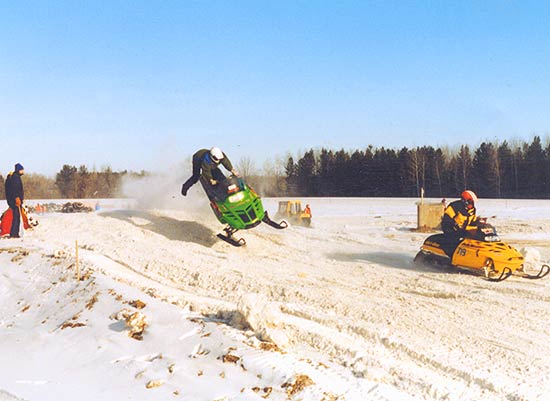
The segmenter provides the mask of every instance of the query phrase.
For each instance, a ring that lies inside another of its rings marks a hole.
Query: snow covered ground
[[[333,400],[550,400],[550,290],[550,278],[534,281],[513,278],[497,284],[469,274],[447,272],[411,263],[426,235],[412,231],[416,223],[416,207],[413,199],[308,199],[314,216],[312,228],[292,226],[282,232],[263,225],[239,235],[247,239],[247,247],[236,249],[214,237],[221,228],[201,196],[171,199],[159,209],[118,209],[115,203],[99,213],[42,215],[39,227],[18,240],[0,240],[0,400]],[[501,238],[527,253],[534,266],[550,259],[550,201],[480,201],[477,210],[498,228]],[[141,341],[130,337],[120,310],[128,315],[140,312],[148,322]],[[76,281],[74,264],[76,239],[84,280]],[[274,213],[277,199],[266,199],[263,204]],[[141,310],[129,304],[138,299],[147,305]]]

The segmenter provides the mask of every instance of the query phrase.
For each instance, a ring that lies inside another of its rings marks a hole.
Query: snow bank
[[[76,279],[75,260],[70,251],[27,238],[23,240],[1,241],[0,246],[0,263],[3,269],[0,282],[0,352],[3,361],[0,365],[0,400],[39,400],[44,401],[116,399],[147,400],[170,399],[215,400],[278,400],[363,399],[362,393],[373,392],[382,400],[396,390],[357,379],[340,367],[323,358],[303,360],[284,352],[273,342],[258,338],[253,331],[238,330],[215,318],[202,315],[158,299],[162,298],[151,287],[145,290],[128,286],[119,275],[115,280],[99,272],[106,268],[126,268],[117,262],[105,265],[84,250],[79,261],[82,271],[81,282]]]
[[[278,347],[285,348],[289,346],[289,340],[284,330],[285,317],[281,310],[279,305],[268,301],[266,296],[259,294],[244,294],[241,298],[237,306],[238,312],[233,319],[233,324],[239,327],[250,325],[257,337],[261,339],[275,343]]]
[[[0,389],[0,401],[24,401],[23,399],[16,397],[13,395],[5,391]]]
[[[22,240],[2,242],[32,250],[23,258],[23,268],[11,265],[0,276],[0,292],[7,295],[0,305],[12,305],[2,311],[8,325],[18,315],[14,324],[24,332],[21,317],[38,310],[38,299],[25,298],[29,295],[23,283],[32,283],[31,288],[60,283],[52,287],[50,319],[61,324],[76,313],[68,305],[63,312],[55,310],[55,300],[66,299],[71,306],[67,281],[45,275],[54,268],[47,263],[39,273],[32,266],[41,266],[44,259],[34,252],[52,254],[59,249],[72,256],[76,239],[79,244],[83,265],[95,271],[91,292],[76,292],[82,295],[75,302],[77,310],[96,293],[114,289],[125,301],[139,298],[148,305],[143,311],[149,324],[140,343],[127,335],[125,323],[108,320],[108,316],[129,306],[102,294],[93,310],[80,314],[87,326],[63,330],[62,336],[40,331],[38,337],[16,337],[7,325],[0,326],[2,339],[8,348],[18,344],[48,344],[21,355],[30,361],[39,349],[76,349],[90,356],[85,361],[98,371],[109,365],[111,390],[139,381],[139,390],[133,399],[147,399],[151,391],[186,391],[185,380],[197,391],[195,399],[260,399],[264,386],[273,388],[266,399],[286,399],[288,391],[310,381],[298,378],[305,374],[314,384],[293,395],[298,400],[332,399],[324,394],[332,394],[342,400],[391,400],[415,398],[427,400],[550,400],[550,379],[546,373],[550,369],[549,322],[544,317],[550,312],[550,279],[535,281],[512,278],[497,285],[470,274],[462,274],[416,265],[411,262],[427,234],[413,232],[416,223],[415,199],[308,199],[313,213],[313,228],[293,227],[279,231],[263,225],[238,233],[247,239],[247,247],[236,250],[214,237],[220,228],[205,199],[180,198],[182,208],[122,210],[87,215],[43,215],[40,227]],[[550,261],[550,216],[546,201],[481,201],[478,210],[499,229],[500,238],[525,251],[529,264]],[[0,381],[0,388],[24,399],[37,393],[35,385],[17,383],[18,380],[52,383],[62,377],[54,368],[49,379],[38,375],[10,376]],[[146,355],[163,355],[144,364],[151,368],[145,377],[133,378],[144,367],[139,357]],[[167,374],[169,363],[191,365],[180,377]],[[43,311],[30,320],[33,327],[42,327]],[[203,388],[195,368],[214,383]],[[230,377],[225,369],[225,379],[218,377],[224,366],[236,366]],[[162,380],[162,386],[149,389],[144,388],[149,381]],[[21,298],[31,306],[24,314],[17,303]],[[86,333],[71,343],[65,333]],[[212,393],[234,382],[229,388],[239,392]],[[267,209],[276,207],[277,199],[265,199]],[[240,393],[242,387],[262,390]],[[96,390],[89,390],[96,399],[103,399]],[[110,365],[108,362],[124,356],[128,358]],[[30,275],[9,276],[28,270]],[[36,392],[23,392],[22,388],[34,388]],[[124,351],[112,352],[108,345]],[[80,375],[88,371],[79,365]],[[103,347],[98,357],[97,346]]]

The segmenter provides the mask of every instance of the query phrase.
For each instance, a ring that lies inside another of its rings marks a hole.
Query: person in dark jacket
[[[223,180],[225,178],[219,167],[220,163],[226,170],[230,171],[233,175],[238,176],[237,172],[233,167],[230,161],[224,153],[217,146],[210,149],[202,149],[198,151],[193,155],[192,164],[193,171],[192,175],[182,186],[181,194],[186,197],[188,191],[202,176],[213,186],[217,185],[219,181]]]
[[[467,237],[470,232],[477,230],[478,217],[476,215],[475,202],[478,200],[476,195],[473,191],[467,190],[461,194],[461,199],[451,203],[446,207],[442,221],[442,228],[444,233],[461,237]]]
[[[13,217],[10,233],[10,237],[18,239],[21,220],[21,209],[24,199],[24,191],[21,177],[24,173],[24,169],[22,165],[17,163],[13,172],[8,175],[5,181],[5,191],[7,203],[12,211]]]
[[[442,221],[442,229],[445,235],[445,239],[442,243],[442,248],[451,258],[454,251],[462,239],[469,236],[477,230],[477,225],[481,220],[476,215],[475,202],[478,200],[476,195],[473,191],[467,190],[461,193],[461,199],[450,203],[445,209]]]

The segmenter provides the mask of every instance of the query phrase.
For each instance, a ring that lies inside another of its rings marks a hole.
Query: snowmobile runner
[[[538,273],[533,275],[526,273],[524,269],[524,258],[522,254],[511,246],[501,241],[494,227],[486,223],[479,223],[476,231],[469,237],[462,238],[441,234],[432,235],[425,240],[414,260],[416,262],[423,262],[443,266],[450,266],[483,275],[488,281],[502,281],[513,275],[529,279],[541,279],[550,273],[549,265],[543,265]]]
[[[233,236],[238,230],[254,228],[263,222],[277,229],[284,229],[289,225],[283,220],[279,224],[269,218],[268,212],[264,210],[261,199],[253,189],[247,185],[242,178],[231,175],[232,176],[220,178],[217,185],[211,185],[206,178],[201,177],[200,181],[210,201],[210,205],[217,218],[222,224],[226,224],[224,230],[225,234],[221,233],[217,235],[219,238],[232,245],[238,247],[245,245],[246,241],[242,238],[234,238]]]

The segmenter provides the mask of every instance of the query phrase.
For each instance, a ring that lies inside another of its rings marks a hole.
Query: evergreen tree
[[[472,179],[472,189],[481,197],[493,198],[499,196],[500,191],[498,179],[498,161],[497,152],[493,145],[490,143],[483,142],[474,153]]]
[[[76,167],[68,165],[64,165],[60,171],[56,175],[55,183],[59,190],[62,197],[65,198],[75,198],[75,188],[77,169]]]
[[[384,158],[389,167],[387,171],[385,190],[385,196],[402,196],[399,191],[399,184],[400,180],[399,169],[399,162],[397,152],[393,149],[387,149]]]
[[[292,156],[289,156],[285,167],[286,181],[288,194],[292,196],[296,195],[297,183],[297,170],[296,165]]]
[[[311,150],[305,153],[302,158],[299,159],[297,166],[297,175],[298,191],[300,195],[309,196],[313,196],[317,195],[316,190],[315,174],[316,172],[316,162],[313,150]]]
[[[545,162],[545,155],[541,143],[540,136],[535,136],[531,144],[527,146],[524,159],[524,170],[522,175],[525,179],[525,184],[524,196],[531,198],[538,198],[543,195],[546,184],[546,180],[544,168]]]
[[[349,157],[348,153],[341,149],[335,153],[334,162],[333,189],[333,195],[338,196],[349,196],[349,192],[348,190],[350,179],[353,179],[348,167]]]
[[[550,142],[549,142],[546,147],[544,151],[545,160],[544,163],[544,181],[545,183],[543,191],[544,192],[543,197],[545,198],[549,198],[550,196]]]
[[[363,153],[363,169],[365,172],[365,174],[361,181],[363,188],[361,192],[364,196],[373,196],[376,192],[376,185],[378,178],[375,170],[376,168],[374,160],[374,147],[370,144]]]
[[[85,165],[81,165],[78,170],[76,177],[76,198],[87,198],[91,197],[88,191],[90,188],[90,173]]]
[[[398,171],[398,181],[399,193],[403,196],[416,196],[417,192],[415,179],[414,181],[413,177],[415,176],[410,174],[411,164],[411,152],[408,148],[404,147],[399,152],[397,155]]]
[[[320,153],[319,158],[318,176],[319,180],[319,196],[329,196],[333,195],[333,189],[334,181],[333,183],[334,161],[334,154],[333,152],[323,148]]]
[[[498,170],[500,186],[500,197],[508,198],[514,196],[514,184],[513,161],[513,157],[512,152],[506,140],[498,147],[497,154],[499,163]]]
[[[425,190],[425,195],[428,197],[438,197],[442,196],[442,190],[441,171],[444,166],[443,152],[439,149],[437,150],[430,146],[426,146],[421,149],[424,161],[423,182],[423,186]]]
[[[521,146],[516,146],[512,152],[512,167],[513,183],[514,187],[513,192],[513,197],[518,198],[516,197],[521,197],[522,189],[523,185],[521,183],[521,176],[523,168],[523,154]]]
[[[366,173],[364,160],[364,156],[362,152],[358,150],[354,151],[349,160],[349,173],[347,179],[347,185],[346,196],[362,196],[364,189],[364,178]]]
[[[438,195],[436,196],[442,197],[445,193],[444,189],[445,163],[446,165],[445,158],[443,151],[439,148],[434,151],[433,158],[431,161],[433,171],[434,181],[434,185],[436,189],[433,194],[433,196]]]

